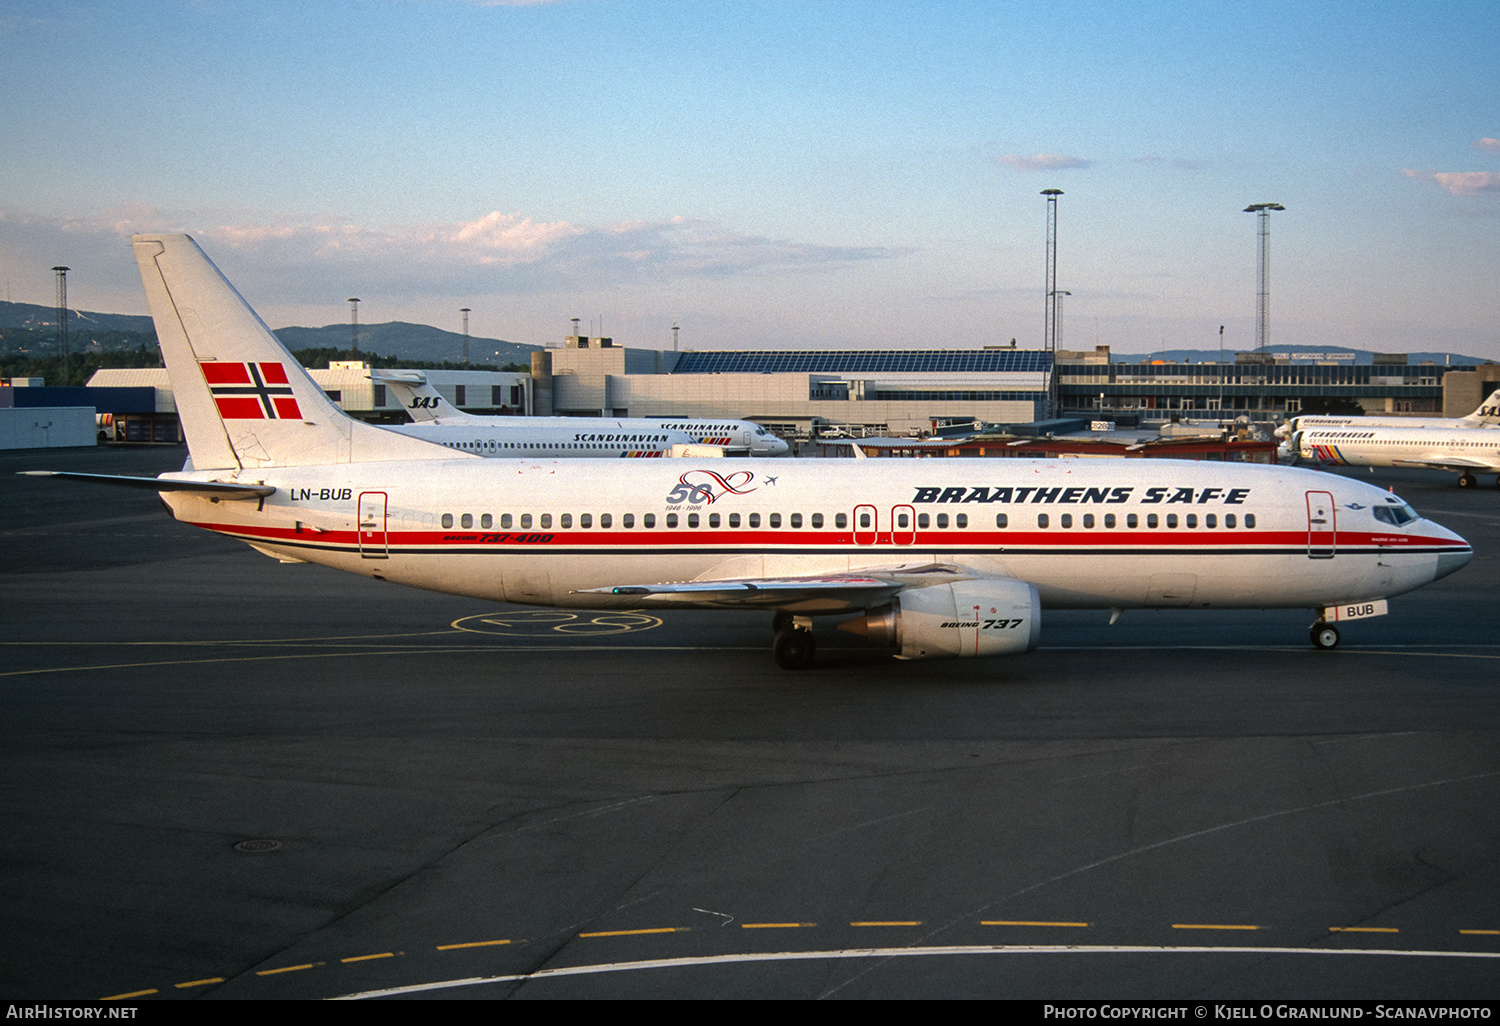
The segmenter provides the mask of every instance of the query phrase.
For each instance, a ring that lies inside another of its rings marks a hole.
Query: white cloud
[[[1500,193],[1500,173],[1492,172],[1421,172],[1406,168],[1402,173],[1409,178],[1432,181],[1453,195],[1472,195]]]
[[[911,253],[910,249],[876,246],[845,246],[744,234],[724,226],[679,217],[596,226],[535,220],[522,214],[495,211],[471,221],[374,228],[347,223],[260,223],[248,218],[225,224],[200,214],[170,213],[142,206],[63,221],[0,207],[0,264],[10,267],[90,264],[123,280],[116,284],[128,288],[135,269],[128,250],[129,234],[187,230],[214,259],[234,262],[288,303],[317,302],[344,288],[394,296],[507,295],[589,291],[625,284],[665,285],[686,280],[783,273],[893,259]]]
[[[1487,137],[1478,140],[1472,144],[1475,148],[1485,152],[1500,154],[1500,139]]]
[[[1090,167],[1092,162],[1082,158],[1061,154],[1040,153],[1030,156],[1011,154],[1003,155],[998,158],[1000,164],[1022,171],[1050,171],[1068,169],[1080,169]]]

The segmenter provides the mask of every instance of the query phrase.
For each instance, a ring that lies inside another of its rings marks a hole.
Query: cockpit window
[[[1372,512],[1377,520],[1392,526],[1399,527],[1420,518],[1407,503],[1397,501],[1388,505],[1374,507]]]

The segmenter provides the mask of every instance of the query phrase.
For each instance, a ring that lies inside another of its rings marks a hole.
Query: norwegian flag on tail
[[[303,419],[283,365],[278,362],[199,362],[221,417],[226,420],[251,419]]]

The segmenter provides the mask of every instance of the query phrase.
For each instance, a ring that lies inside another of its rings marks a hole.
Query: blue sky
[[[440,0],[133,0],[0,0],[0,277],[13,301],[51,303],[54,264],[68,264],[71,305],[119,312],[146,312],[127,239],[130,232],[188,230],[272,325],[346,323],[349,295],[361,297],[360,321],[415,320],[457,330],[467,305],[474,335],[555,343],[576,318],[628,345],[669,347],[674,321],[689,348],[944,347],[1042,343],[1046,188],[1059,188],[1059,287],[1067,290],[1063,346],[1133,352],[1190,347],[1246,349],[1255,341],[1256,202],[1281,202],[1271,226],[1271,341],[1309,348],[1340,344],[1384,351],[1447,350],[1500,360],[1500,5],[1488,2],[1164,3],[879,3],[851,0],[691,3],[590,0],[502,4]]]

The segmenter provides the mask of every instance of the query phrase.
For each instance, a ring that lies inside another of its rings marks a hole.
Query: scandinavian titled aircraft
[[[728,455],[783,456],[790,450],[787,443],[760,425],[745,420],[677,418],[625,418],[596,422],[592,419],[518,416],[489,417],[468,414],[451,405],[419,370],[371,370],[371,379],[389,388],[412,419],[412,424],[386,427],[414,437],[435,438],[437,429],[463,428],[471,432],[469,436],[456,432],[455,437],[480,437],[474,433],[489,430],[505,433],[505,440],[515,443],[510,432],[545,431],[578,431],[580,423],[589,427],[583,433],[624,433],[642,435],[672,433],[688,443],[715,446]]]
[[[501,458],[563,457],[568,458],[644,458],[685,455],[692,456],[722,455],[722,451],[698,444],[689,433],[666,429],[656,422],[610,418],[569,418],[473,417],[454,410],[471,422],[445,420],[381,425],[382,429],[481,456]],[[372,376],[376,382],[398,387],[390,374],[418,375],[422,372],[373,372]],[[441,396],[430,386],[423,386],[440,400]]]
[[[1311,427],[1294,434],[1291,441],[1299,456],[1325,463],[1375,467],[1420,467],[1452,471],[1459,474],[1458,485],[1464,488],[1477,487],[1476,473],[1500,473],[1500,429],[1482,427],[1440,429],[1436,428],[1367,427],[1356,425],[1341,427]]]
[[[1500,427],[1500,389],[1490,395],[1475,411],[1461,418],[1428,418],[1422,417],[1301,415],[1290,418],[1275,429],[1275,437],[1290,440],[1296,432],[1313,428],[1382,427],[1461,429],[1486,427]]]
[[[190,450],[191,469],[149,478],[108,479],[158,491],[176,519],[237,539],[278,560],[316,562],[377,579],[495,601],[599,609],[725,608],[774,610],[776,661],[791,669],[813,662],[815,618],[846,617],[840,625],[908,659],[1016,654],[1037,646],[1042,608],[1311,608],[1315,646],[1335,647],[1341,621],[1387,613],[1387,599],[1452,573],[1473,558],[1465,540],[1371,485],[1293,467],[1139,459],[1068,461],[1018,459],[653,461],[484,459],[352,420],[339,411],[187,235],[141,235],[132,240]]]

